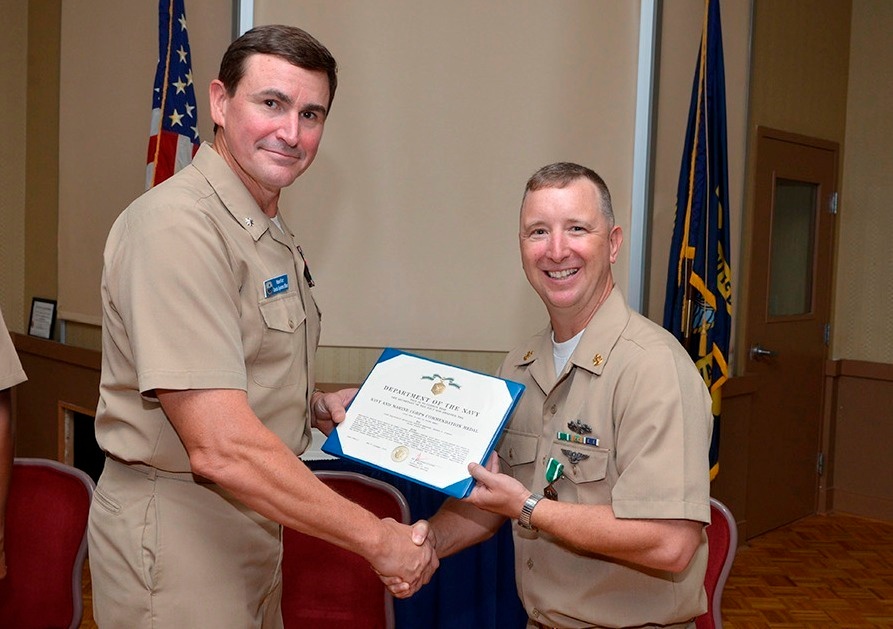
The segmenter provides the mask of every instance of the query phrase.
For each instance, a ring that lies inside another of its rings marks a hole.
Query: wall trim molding
[[[893,364],[847,359],[840,359],[836,360],[827,360],[825,366],[825,375],[832,377],[852,377],[877,380],[893,381]]]
[[[11,336],[15,347],[18,353],[24,353],[90,369],[101,370],[101,353],[95,350],[63,344],[55,341],[38,338],[13,332]]]

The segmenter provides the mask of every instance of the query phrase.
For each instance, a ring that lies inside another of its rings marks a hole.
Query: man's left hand
[[[499,461],[497,454],[493,452],[486,467],[471,462],[468,467],[469,472],[476,482],[475,486],[466,500],[481,509],[513,519],[518,517],[526,499],[530,496],[531,492],[519,482],[510,476],[500,473]]]
[[[328,436],[337,424],[342,422],[346,416],[346,408],[352,400],[357,392],[358,388],[348,388],[333,392],[327,393],[320,391],[314,394],[311,399],[311,409],[312,425]]]

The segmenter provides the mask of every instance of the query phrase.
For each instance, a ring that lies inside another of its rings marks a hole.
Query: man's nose
[[[302,124],[300,114],[296,112],[295,114],[286,116],[280,128],[279,133],[282,140],[290,146],[296,146],[300,137]]]
[[[564,236],[561,232],[557,232],[550,235],[548,243],[547,253],[551,259],[558,261],[564,259],[567,255],[568,250],[566,238]]]

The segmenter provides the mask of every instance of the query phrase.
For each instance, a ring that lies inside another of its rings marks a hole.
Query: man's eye
[[[305,111],[301,113],[302,118],[306,120],[313,121],[318,120],[320,116],[317,112],[313,111]]]
[[[277,102],[275,100],[271,99],[266,99],[264,102],[265,105],[270,108],[273,108],[277,106]]]

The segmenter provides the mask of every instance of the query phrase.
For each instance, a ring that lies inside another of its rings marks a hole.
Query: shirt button
[[[289,319],[288,324],[291,329],[294,329],[294,321],[291,319]]]
[[[538,618],[540,614],[539,610],[535,608],[532,611],[533,616],[536,618]]]
[[[530,557],[527,561],[527,565],[528,569],[532,569],[534,564],[533,560]]]
[[[557,406],[553,404],[550,408],[550,412],[552,415],[556,414],[557,410]]]

